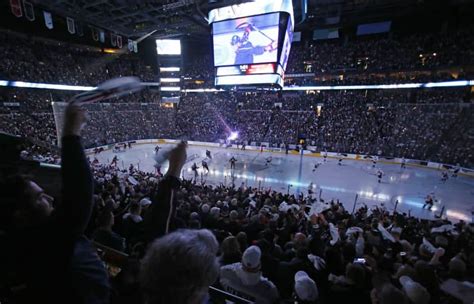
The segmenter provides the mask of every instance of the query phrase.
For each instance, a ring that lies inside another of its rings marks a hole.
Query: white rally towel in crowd
[[[445,224],[447,225],[444,225],[437,227],[431,229],[431,233],[441,233],[451,231],[455,229],[455,227],[454,226],[450,224]]]
[[[128,179],[129,182],[133,185],[137,185],[138,183],[138,182],[133,176],[129,176]]]
[[[329,223],[329,226],[331,238],[330,243],[332,246],[336,244],[339,240],[339,235],[338,228],[333,225],[335,224]]]
[[[324,259],[318,256],[312,254],[308,254],[307,256],[308,258],[313,264],[316,269],[317,270],[319,271],[325,269],[326,267],[326,263]]]
[[[390,240],[391,242],[395,242],[395,238],[385,229],[381,223],[379,223],[377,228],[381,233],[384,239]]]
[[[309,213],[305,213],[305,217],[309,220],[312,215],[317,215],[323,212],[328,209],[330,209],[330,206],[326,204],[316,201],[312,203]]]
[[[95,90],[85,92],[77,95],[73,97],[71,102],[75,102],[84,104],[87,103],[91,103],[111,98],[114,98],[142,90],[144,87],[140,80],[136,77],[119,77],[104,82],[97,86]]]
[[[346,234],[347,236],[358,232],[359,233],[363,233],[363,229],[359,227],[353,226],[355,227],[351,227],[347,229]]]
[[[436,249],[425,237],[423,237],[423,241],[422,242],[428,250],[429,251],[432,253],[435,253]]]

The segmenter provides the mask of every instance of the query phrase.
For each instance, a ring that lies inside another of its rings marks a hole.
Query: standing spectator
[[[109,303],[109,285],[106,271],[89,240],[83,236],[91,214],[93,202],[93,178],[81,144],[81,130],[85,120],[85,112],[78,105],[71,104],[66,108],[62,142],[62,164],[61,169],[62,191],[62,203],[53,205],[53,199],[45,193],[43,189],[31,179],[21,176],[14,176],[1,183],[0,188],[0,229],[5,232],[2,237],[1,276],[15,274],[13,283],[27,287],[14,293],[15,303]]]

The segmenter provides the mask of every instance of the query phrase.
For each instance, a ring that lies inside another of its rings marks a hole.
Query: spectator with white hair
[[[218,244],[213,234],[208,230],[178,230],[155,240],[150,246],[141,264],[140,281],[145,304],[166,304],[170,303],[181,304],[198,304],[205,303],[208,296],[208,288],[217,279],[219,272],[219,265],[216,258]]]

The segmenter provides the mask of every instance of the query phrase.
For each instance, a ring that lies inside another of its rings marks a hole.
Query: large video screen
[[[213,36],[214,62],[215,66],[237,65],[261,63],[277,62],[279,31],[279,12],[262,15],[245,17],[231,20],[227,20],[213,23]]]
[[[156,42],[156,46],[157,54],[162,55],[180,55],[181,53],[181,45],[180,40],[170,39],[157,39]]]

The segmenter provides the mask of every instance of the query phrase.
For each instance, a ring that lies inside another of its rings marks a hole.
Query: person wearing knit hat
[[[255,246],[250,246],[243,253],[241,262],[228,265],[221,267],[220,274],[220,282],[226,291],[259,304],[268,304],[275,303],[279,296],[278,291],[275,285],[261,274],[261,251],[259,247]]]
[[[206,214],[209,213],[210,208],[208,204],[203,204],[201,207],[201,209],[202,213]]]
[[[139,203],[141,207],[145,207],[149,206],[152,202],[151,201],[148,197],[146,197],[142,198],[139,202]]]
[[[210,210],[210,215],[215,218],[218,218],[220,214],[220,208],[218,207],[212,207]]]
[[[233,220],[237,220],[238,216],[238,212],[236,210],[232,210],[229,215],[230,219]]]
[[[293,278],[295,282],[294,287],[295,294],[298,299],[298,303],[313,303],[317,300],[319,295],[317,287],[315,281],[310,278],[306,272],[302,271],[298,271]]]
[[[399,279],[401,285],[403,290],[407,296],[413,304],[428,304],[430,301],[430,295],[426,289],[426,288],[417,282],[413,281],[410,277],[406,276],[401,276]]]

